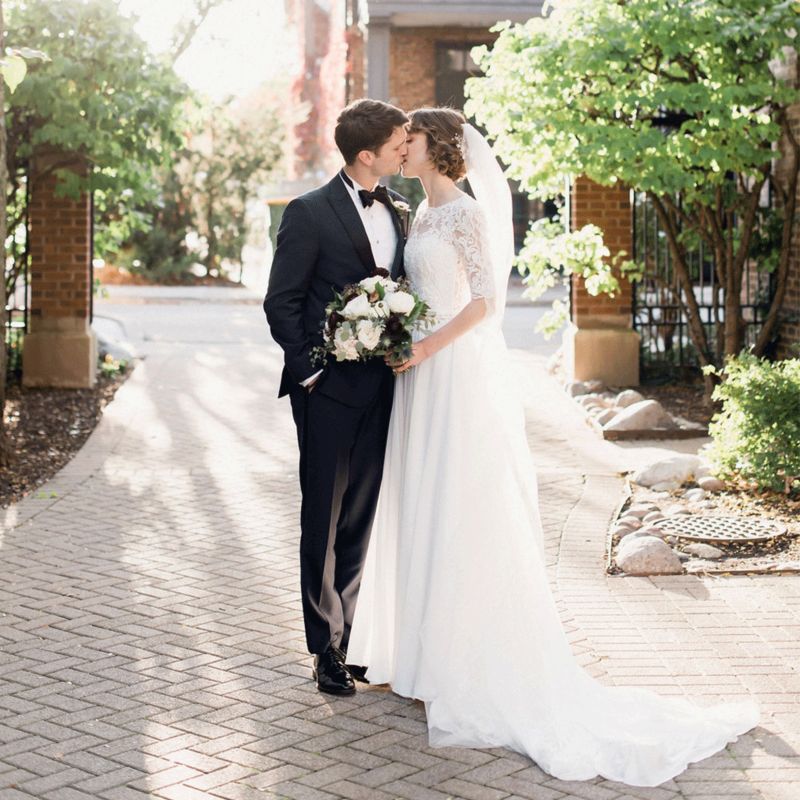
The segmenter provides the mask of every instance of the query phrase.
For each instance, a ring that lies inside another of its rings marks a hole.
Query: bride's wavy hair
[[[462,148],[463,126],[466,121],[462,113],[455,109],[447,107],[422,108],[411,111],[408,133],[424,133],[426,137],[428,153],[431,161],[439,172],[455,181],[461,180],[467,173]]]

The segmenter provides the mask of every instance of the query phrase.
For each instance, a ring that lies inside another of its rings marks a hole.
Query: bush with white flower
[[[411,357],[412,332],[429,327],[435,321],[427,304],[413,292],[405,279],[393,280],[381,269],[379,274],[365,278],[358,283],[346,286],[341,293],[334,293],[334,300],[326,307],[326,318],[323,324],[323,346],[313,349],[316,362],[323,362],[330,354],[338,361],[362,361],[375,357],[388,357],[391,364],[399,364]]]

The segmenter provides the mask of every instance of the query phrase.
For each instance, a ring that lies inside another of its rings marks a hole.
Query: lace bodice
[[[453,317],[472,299],[480,297],[491,299],[495,292],[493,274],[490,261],[487,225],[483,211],[475,200],[466,194],[442,206],[429,208],[426,200],[421,204],[416,214],[405,250],[405,271],[413,287],[428,304],[436,316],[437,326]]]

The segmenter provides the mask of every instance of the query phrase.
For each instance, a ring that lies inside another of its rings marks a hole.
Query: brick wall
[[[48,318],[88,318],[92,288],[90,284],[90,225],[90,204],[87,194],[76,200],[55,196],[56,177],[53,173],[37,179],[35,173],[31,183],[30,208],[31,300],[32,330],[36,328],[37,320]],[[40,162],[40,171],[53,162],[51,158]],[[82,165],[72,164],[76,170],[82,170]]]
[[[288,0],[287,5],[287,20],[294,30],[297,56],[300,67],[291,86],[290,106],[295,108],[305,103],[309,114],[289,132],[287,144],[288,155],[286,170],[288,179],[296,180],[308,177],[319,179],[338,168],[339,158],[333,139],[333,131],[338,114],[345,103],[345,87],[344,78],[347,56],[344,19],[340,13],[333,13],[310,0]]]
[[[435,105],[436,95],[436,42],[467,43],[491,43],[496,37],[483,28],[410,27],[393,29],[390,36],[389,73],[391,102],[407,110],[412,110],[419,107]]]
[[[571,224],[573,231],[591,222],[602,229],[605,243],[613,255],[624,250],[629,256],[632,252],[632,223],[629,189],[622,187],[603,187],[581,176],[574,182],[571,195]],[[573,320],[578,327],[592,327],[603,324],[630,327],[632,308],[632,285],[626,280],[620,280],[621,290],[613,299],[607,295],[591,296],[585,289],[582,279],[574,276],[572,284],[572,300]]]
[[[365,44],[362,29],[357,25],[352,25],[347,29],[346,38],[348,49],[346,67],[346,78],[347,82],[346,97],[346,103],[364,97],[365,89]]]

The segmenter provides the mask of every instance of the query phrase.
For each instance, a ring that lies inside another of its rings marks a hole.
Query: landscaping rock
[[[617,414],[617,411],[611,408],[605,408],[599,412],[595,418],[600,425],[603,426],[607,425],[610,421],[614,419]]]
[[[606,408],[607,402],[601,396],[595,393],[578,396],[576,400],[583,408],[587,409],[593,407]]]
[[[683,551],[689,555],[708,560],[716,560],[724,557],[726,552],[716,547],[703,543],[692,543],[683,547]]]
[[[626,529],[617,534],[620,542],[632,536],[640,536],[644,535],[641,530],[631,529]]]
[[[711,467],[707,462],[703,461],[701,456],[701,462],[695,470],[694,475],[695,479],[699,481],[699,479],[709,476],[711,473]]]
[[[625,408],[606,426],[606,430],[620,431],[631,430],[661,430],[678,428],[677,424],[658,402],[654,400],[643,400]]]
[[[643,535],[654,536],[663,539],[670,535],[660,528],[661,527],[651,525],[641,527],[640,531]]]
[[[663,519],[664,515],[663,511],[657,510],[658,511],[653,511],[647,514],[643,519],[643,524],[649,524],[653,523],[658,520]]]
[[[644,518],[649,513],[658,510],[658,507],[648,503],[638,503],[629,507],[625,512],[625,516],[631,516],[640,519]]]
[[[632,515],[626,514],[627,515],[619,519],[617,524],[622,524],[637,529],[641,527],[642,525],[641,519],[637,517]]]
[[[710,475],[697,478],[698,485],[707,492],[720,492],[725,490],[726,486],[724,482],[713,476]]]
[[[630,536],[625,538],[618,548],[616,559],[616,565],[626,573],[632,575],[681,574],[683,569],[680,559],[672,549],[661,539],[653,536],[642,535],[634,537]]]
[[[572,397],[577,397],[583,395],[588,394],[589,390],[584,382],[580,381],[570,381],[565,386],[565,391]]]
[[[691,515],[691,511],[681,505],[676,505],[667,506],[664,510],[664,516],[672,516]]]
[[[670,489],[659,488],[663,485],[676,488],[693,477],[696,470],[701,462],[697,455],[677,454],[651,464],[637,471],[633,477],[633,481],[640,485],[650,487],[657,491]]]
[[[586,386],[589,393],[599,393],[604,392],[606,388],[604,383],[600,380],[591,380],[586,382]]]
[[[644,400],[644,396],[635,390],[629,389],[618,394],[615,399],[615,405],[620,408],[625,408]]]
[[[688,490],[684,493],[684,498],[691,503],[696,503],[705,500],[707,496],[705,491],[700,488],[696,488]]]

